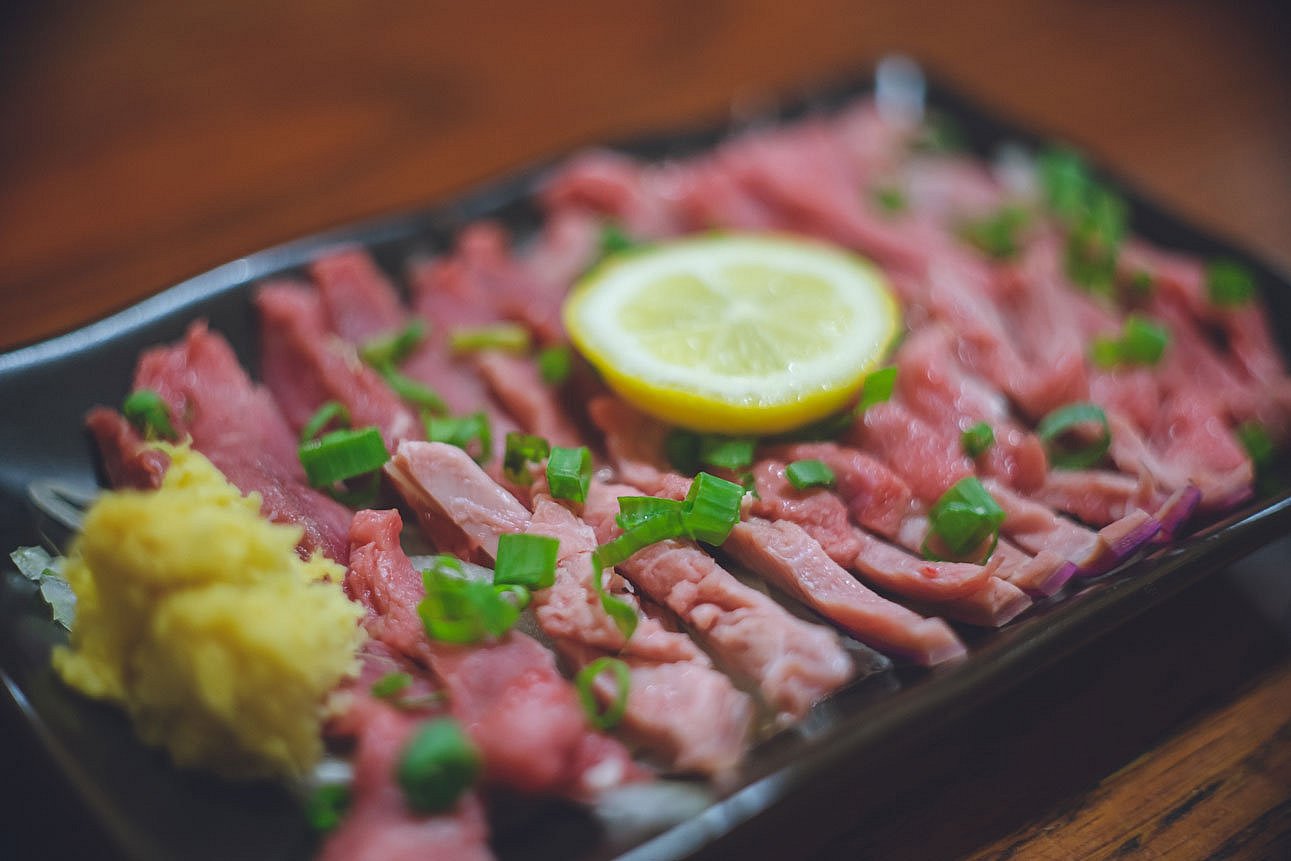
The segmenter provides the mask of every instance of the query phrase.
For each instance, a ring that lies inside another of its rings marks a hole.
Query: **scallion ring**
[[[479,753],[456,721],[449,718],[439,718],[427,722],[412,736],[401,753],[396,775],[408,807],[418,813],[430,813],[448,810],[474,784],[481,771],[482,761]]]
[[[626,663],[620,659],[606,656],[597,659],[586,665],[577,675],[575,681],[577,692],[583,709],[590,723],[598,729],[605,730],[612,728],[620,722],[626,710],[631,682],[630,670]],[[595,691],[596,681],[606,671],[612,672],[615,683],[615,695],[603,712],[599,707]]]
[[[177,434],[170,419],[166,404],[156,392],[148,389],[137,389],[126,397],[122,405],[122,413],[135,429],[148,438],[159,438],[173,441],[177,439]]]
[[[1098,464],[1110,448],[1111,440],[1111,429],[1106,413],[1094,403],[1081,402],[1062,407],[1045,416],[1037,427],[1036,434],[1045,445],[1052,467],[1062,469],[1082,469]],[[1091,442],[1074,448],[1060,446],[1059,441],[1065,434],[1082,425],[1095,423],[1102,427],[1099,436]]]

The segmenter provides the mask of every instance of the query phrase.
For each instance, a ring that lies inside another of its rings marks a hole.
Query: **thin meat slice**
[[[974,462],[964,454],[957,438],[952,442],[948,436],[894,400],[870,406],[847,434],[847,442],[872,454],[896,471],[909,486],[915,497],[931,505],[949,488],[961,479],[975,475]]]
[[[384,469],[398,491],[415,513],[424,532],[441,552],[449,552],[464,558],[485,562],[496,556],[498,535],[523,531],[529,520],[529,511],[479,468],[461,449],[442,443],[408,442],[399,447]]]
[[[419,419],[372,369],[363,365],[351,344],[329,333],[318,294],[306,286],[278,281],[261,287],[254,300],[261,319],[261,353],[264,378],[293,427],[300,428],[328,401],[337,401],[347,409],[353,427],[377,426],[388,447],[393,448],[406,439],[421,439],[424,435]]]
[[[177,435],[191,437],[193,447],[207,457],[242,493],[259,493],[263,515],[276,522],[299,526],[303,531],[299,548],[306,554],[318,551],[343,564],[349,551],[346,536],[352,514],[340,504],[308,486],[298,459],[296,440],[269,392],[251,382],[228,343],[199,321],[190,326],[184,340],[175,346],[153,348],[141,355],[135,377],[135,388],[155,391],[166,405]]]
[[[114,409],[100,406],[90,410],[86,417],[86,426],[95,440],[103,459],[103,467],[112,488],[156,489],[161,483],[170,461],[166,454],[148,445],[129,422]]]
[[[950,602],[960,600],[968,600],[987,589],[1001,563],[997,557],[984,565],[965,563],[929,561],[917,558],[858,529],[854,529],[854,539],[858,549],[851,565],[869,581],[884,590],[909,598],[930,602]]]
[[[631,235],[657,239],[681,233],[688,225],[681,222],[682,210],[677,203],[679,196],[669,166],[659,167],[643,164],[627,156],[606,150],[592,150],[571,159],[546,181],[541,193],[542,202],[549,212],[575,211],[592,212],[621,223]]]
[[[1149,541],[1160,529],[1160,523],[1142,510],[1137,509],[1097,532],[1060,517],[1047,507],[1021,497],[997,481],[988,479],[983,485],[1006,514],[1001,530],[1023,549],[1033,553],[1048,551],[1056,553],[1076,565],[1080,576],[1092,576],[1109,571]]]
[[[476,360],[476,366],[491,390],[520,426],[530,433],[544,437],[553,446],[576,447],[581,445],[579,430],[562,410],[550,388],[541,378],[533,361],[527,358],[492,351],[481,354]]]
[[[337,829],[328,836],[319,856],[320,861],[449,861],[487,861],[494,857],[487,844],[488,832],[482,804],[475,792],[466,793],[451,811],[435,814],[419,814],[409,809],[395,778],[403,749],[419,727],[419,720],[382,703],[368,702],[362,708],[354,764],[350,807]]]
[[[637,629],[627,641],[603,609],[591,581],[593,574],[591,556],[597,541],[591,528],[548,497],[537,495],[533,518],[459,449],[439,444],[410,444],[401,449],[396,459],[412,465],[397,484],[418,510],[434,511],[428,516],[447,523],[433,526],[436,536],[447,527],[472,536],[481,561],[492,561],[501,534],[523,531],[552,536],[560,541],[556,580],[552,587],[533,593],[535,619],[562,655],[579,667],[610,653],[627,660],[633,677],[623,725],[631,738],[682,770],[715,773],[733,766],[745,750],[753,709],[747,696],[735,690],[728,678],[712,669],[710,660],[685,634],[668,629],[656,617],[646,614],[613,573],[606,588],[638,611]],[[480,518],[480,510],[495,509],[494,518]],[[614,689],[598,689],[598,693],[613,700]]]
[[[713,668],[709,659],[685,634],[667,629],[654,617],[643,612],[633,595],[611,583],[608,589],[637,611],[639,624],[627,642],[602,608],[591,581],[596,538],[592,529],[552,499],[538,498],[528,532],[556,537],[561,543],[554,586],[534,593],[535,615],[543,632],[553,639],[557,650],[579,668],[610,653],[628,663],[631,681],[621,731],[681,771],[714,774],[728,770],[739,761],[747,747],[754,709],[748,696],[736,690],[726,676]],[[618,691],[608,678],[598,678],[594,691],[605,706],[614,699]]]
[[[348,342],[360,345],[373,338],[393,332],[405,325],[406,313],[392,284],[377,267],[370,255],[360,248],[330,252],[311,264],[310,273],[320,296],[324,313],[331,330]]]
[[[784,715],[801,716],[817,701],[843,684],[853,671],[850,661],[834,633],[796,618],[771,599],[740,582],[690,541],[666,540],[642,549],[621,565],[620,570],[640,591],[672,610],[709,649],[724,667],[755,684],[767,703]],[[615,521],[619,496],[643,494],[637,488],[624,485],[609,485],[593,480],[583,514],[602,543],[621,533]]]
[[[869,531],[891,538],[899,533],[908,514],[922,510],[915,501],[908,484],[890,468],[874,457],[858,449],[832,442],[802,442],[772,447],[765,450],[767,456],[788,463],[798,460],[819,460],[827,465],[834,474],[836,492],[845,503],[853,520]]]
[[[356,515],[351,532],[350,566],[346,578],[346,591],[370,610],[366,624],[369,634],[432,670],[448,695],[450,710],[482,752],[488,780],[523,792],[589,798],[636,775],[626,750],[609,738],[590,730],[571,685],[558,673],[552,654],[526,635],[513,631],[498,640],[463,647],[429,640],[415,608],[425,593],[422,578],[399,546],[400,518],[396,511],[364,511]]]
[[[932,666],[964,655],[967,649],[942,619],[929,619],[873,593],[844,570],[822,550],[821,545],[796,524],[752,518],[736,525],[722,549],[751,570],[768,579],[849,632],[859,640],[883,652],[899,656],[923,666]]]

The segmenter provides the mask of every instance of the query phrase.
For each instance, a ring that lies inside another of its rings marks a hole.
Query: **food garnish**
[[[811,241],[778,236],[729,234],[678,240],[612,258],[582,279],[565,302],[563,320],[574,344],[621,396],[645,411],[685,428],[731,434],[774,433],[797,427],[839,410],[855,396],[867,374],[882,361],[900,326],[900,313],[883,276],[870,264],[847,252]]]
[[[580,503],[585,502],[591,478],[592,464],[590,450],[585,446],[570,448],[557,446],[552,448],[547,462],[546,475],[551,495],[556,498]]]
[[[1051,466],[1058,469],[1084,469],[1099,463],[1112,445],[1110,424],[1106,414],[1102,408],[1092,403],[1083,402],[1065,406],[1046,415],[1037,425],[1036,435],[1046,446]],[[1078,441],[1071,445],[1064,444],[1063,440],[1078,428],[1096,423],[1099,427],[1099,435],[1092,440]]]
[[[1234,307],[1243,305],[1251,301],[1256,292],[1255,278],[1249,269],[1231,260],[1214,260],[1208,265],[1206,271],[1206,285],[1208,296],[1212,304],[1222,307]]]
[[[836,482],[836,477],[833,471],[823,462],[817,459],[804,459],[790,462],[786,468],[786,476],[791,484],[798,490],[803,490],[818,487],[832,487]]]
[[[999,540],[999,531],[1005,519],[1005,514],[978,479],[971,476],[957,482],[940,497],[929,512],[929,532],[923,544],[924,558],[941,561],[945,560],[986,562],[994,552]]]
[[[590,723],[602,730],[613,728],[621,721],[626,709],[628,696],[630,692],[631,676],[627,664],[620,659],[606,656],[597,659],[586,665],[576,676],[575,682],[581,704]],[[615,683],[615,695],[609,705],[602,711],[596,702],[595,684],[598,677],[608,671],[612,673]]]
[[[497,584],[508,584],[521,586],[531,590],[550,587],[554,581],[559,544],[557,539],[535,534],[503,534],[499,539],[493,582]]]
[[[1094,364],[1104,368],[1139,365],[1146,366],[1155,365],[1161,360],[1170,341],[1169,330],[1138,314],[1131,314],[1126,318],[1120,338],[1099,338],[1092,343],[1090,354]]]
[[[427,439],[433,442],[443,442],[468,451],[475,445],[474,459],[481,463],[488,461],[492,447],[492,434],[488,415],[481,411],[459,417],[427,415],[425,421]]]
[[[515,432],[507,432],[503,460],[503,472],[507,479],[518,484],[527,486],[534,480],[528,468],[529,464],[538,464],[551,454],[551,448],[547,440],[540,436]]]
[[[411,809],[423,813],[443,811],[453,806],[465,791],[472,786],[481,772],[482,764],[479,753],[456,721],[446,718],[430,720],[415,733],[402,752],[397,771],[397,778],[406,802]]]
[[[966,455],[971,458],[977,458],[995,444],[995,437],[994,432],[990,425],[983,421],[975,424],[962,432],[961,437],[961,444]]]
[[[499,350],[515,353],[525,353],[530,349],[531,339],[529,331],[522,326],[512,323],[500,323],[482,326],[457,328],[452,331],[449,339],[450,349],[455,353],[466,353],[484,350]]]
[[[149,438],[175,441],[177,436],[169,417],[166,405],[156,392],[145,389],[138,389],[126,397],[122,405],[122,413],[141,434]]]

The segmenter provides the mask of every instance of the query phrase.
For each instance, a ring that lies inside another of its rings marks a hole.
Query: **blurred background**
[[[733,107],[866,69],[887,52],[904,51],[955,87],[1008,117],[1083,146],[1180,214],[1291,270],[1291,3],[1226,0],[980,0],[973,2],[822,0],[673,0],[420,3],[246,0],[0,0],[0,350],[75,327],[213,266],[279,242],[370,216],[433,204],[483,179],[585,143],[726,116]],[[1166,840],[1199,840],[1218,851],[1245,834],[1227,857],[1270,857],[1291,842],[1291,728],[1243,736],[1250,714],[1291,713],[1291,668],[1284,644],[1261,629],[1222,578],[1213,578],[1000,701],[988,711],[933,738],[924,764],[902,791],[874,801],[853,834],[820,857],[1042,857],[1056,827],[1107,854],[1153,858]],[[0,743],[6,824],[0,827],[0,858],[112,858],[84,811],[26,745]],[[1193,786],[1212,800],[1201,823],[1190,799],[1173,809],[1155,795],[1193,799]],[[1134,814],[1164,830],[1140,838],[1123,810],[1142,802]],[[1179,773],[1203,748],[1233,759]],[[870,776],[883,791],[905,764]]]
[[[1188,217],[1232,236],[1291,268],[1291,55],[1284,47],[1289,16],[1282,3],[1184,0],[1009,0],[877,3],[854,0],[636,0],[459,3],[98,0],[9,0],[0,17],[0,348],[67,329],[243,253],[356,218],[423,205],[498,172],[585,142],[724,115],[731,105],[865,68],[885,51],[905,51],[989,106],[1086,146]]]

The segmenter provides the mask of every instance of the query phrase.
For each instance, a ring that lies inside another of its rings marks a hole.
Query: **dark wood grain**
[[[490,175],[579,143],[716,115],[769,93],[862,67],[886,51],[904,49],[989,105],[1088,146],[1178,211],[1291,268],[1291,58],[1283,41],[1289,17],[1279,3],[1081,2],[876,3],[821,0],[782,2],[304,3],[269,0],[259,3],[32,0],[0,6],[0,346],[28,342],[103,315],[214,264],[324,227],[431,202]],[[813,842],[808,835],[786,835],[786,845],[746,847],[753,857],[883,858],[1288,857],[1291,670],[1285,643],[1253,617],[1233,588],[1217,581],[1199,587],[931,740],[922,754],[858,778],[856,822],[840,840]],[[101,837],[76,806],[61,820],[65,790],[55,777],[34,775],[40,760],[1,743],[9,788],[3,837],[19,848],[3,857],[102,857]]]

